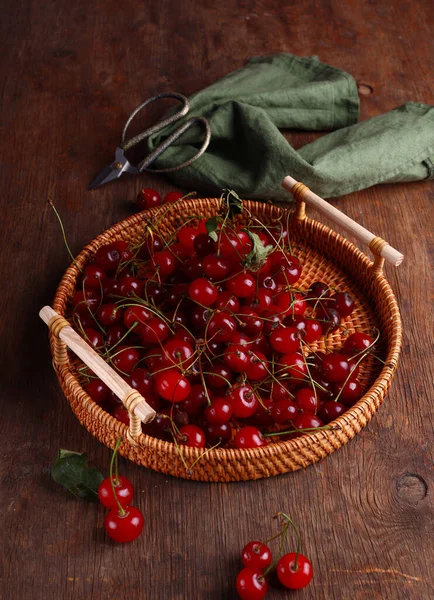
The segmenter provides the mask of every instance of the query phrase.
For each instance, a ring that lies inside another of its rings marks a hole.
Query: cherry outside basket
[[[131,414],[129,428],[99,407],[83,390],[77,368],[80,363],[66,351],[66,342],[80,357],[80,341],[63,316],[67,315],[68,305],[75,292],[81,271],[73,264],[67,269],[58,287],[53,304],[54,311],[47,307],[41,311],[41,316],[49,326],[54,369],[71,408],[83,426],[105,445],[114,448],[117,438],[123,437],[120,452],[123,456],[141,465],[166,474],[208,482],[252,480],[296,470],[307,466],[329,455],[351,439],[368,423],[383,401],[397,365],[401,341],[401,322],[396,299],[382,271],[384,258],[398,265],[403,257],[385,242],[360,226],[291,178],[287,176],[282,185],[294,194],[297,204],[296,211],[264,203],[245,201],[244,206],[265,224],[271,224],[282,218],[288,225],[289,237],[293,251],[304,267],[298,286],[306,290],[313,281],[319,280],[352,294],[356,301],[355,311],[342,322],[350,332],[378,327],[381,337],[376,352],[383,362],[369,356],[362,363],[359,379],[365,394],[357,403],[332,423],[333,429],[308,433],[288,441],[281,441],[253,449],[214,449],[206,451],[163,441],[141,433],[141,421],[151,420],[155,413],[137,392],[133,390],[101,359],[104,365],[88,364],[119,396]],[[148,220],[154,219],[161,209],[157,208],[142,212],[124,220],[103,233],[83,249],[75,261],[83,268],[92,258],[99,246],[121,239],[135,244],[141,239]],[[188,217],[195,215],[210,217],[216,214],[220,200],[206,199],[180,201],[164,217],[159,226],[161,236],[165,237],[177,230]],[[320,222],[305,217],[305,203],[311,204],[369,246],[375,257],[373,262],[350,242]],[[327,336],[327,347],[337,349],[343,345],[346,336],[340,328]],[[325,350],[325,342],[323,337],[311,347],[315,350]],[[106,368],[105,379],[98,370]],[[185,465],[194,464],[194,468],[187,470]]]

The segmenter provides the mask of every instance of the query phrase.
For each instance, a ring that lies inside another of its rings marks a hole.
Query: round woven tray
[[[307,466],[327,456],[349,441],[368,423],[383,401],[397,365],[401,340],[401,325],[399,311],[395,297],[380,268],[346,239],[319,222],[308,218],[296,218],[295,214],[274,205],[245,201],[246,208],[264,223],[269,224],[279,218],[284,218],[288,223],[290,239],[294,254],[300,259],[303,269],[301,280],[296,284],[301,288],[308,288],[312,281],[321,280],[344,291],[349,291],[356,298],[356,310],[342,322],[349,331],[379,329],[381,342],[376,352],[385,364],[370,356],[362,362],[360,380],[365,394],[355,405],[333,423],[333,430],[324,430],[254,449],[213,449],[204,454],[202,450],[163,441],[141,434],[134,445],[127,437],[127,427],[95,404],[82,388],[77,370],[78,360],[71,357],[66,365],[55,365],[56,373],[64,393],[81,424],[100,441],[113,448],[118,437],[124,438],[119,453],[132,461],[160,472],[180,477],[209,482],[251,480],[296,470]],[[90,261],[99,246],[115,240],[124,240],[136,243],[142,237],[147,221],[154,218],[159,209],[153,209],[135,215],[119,223],[103,233],[82,250],[75,262],[82,267]],[[215,199],[183,200],[167,214],[159,225],[160,233],[163,237],[176,231],[189,216],[198,215],[209,217],[217,213],[219,200]],[[65,273],[56,292],[53,307],[60,315],[68,315],[68,304],[74,294],[80,273],[76,265],[71,265]],[[326,338],[327,348],[340,348],[347,337],[340,328]],[[322,338],[312,348],[324,350],[326,341]],[[187,470],[184,463],[190,465],[198,459],[193,469]],[[51,348],[54,353],[54,335],[50,334]]]

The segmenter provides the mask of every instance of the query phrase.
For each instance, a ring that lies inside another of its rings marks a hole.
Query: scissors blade
[[[121,176],[123,172],[137,173],[138,169],[134,166],[130,164],[126,158],[122,149],[118,147],[116,148],[115,161],[109,165],[106,166],[93,180],[88,187],[88,190],[93,190]]]

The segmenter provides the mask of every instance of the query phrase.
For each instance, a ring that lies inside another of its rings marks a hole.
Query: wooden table
[[[431,182],[378,186],[331,202],[405,253],[405,262],[397,269],[385,268],[402,310],[404,333],[402,357],[394,383],[378,415],[357,438],[324,461],[299,472],[267,480],[227,485],[200,484],[167,477],[122,461],[122,471],[133,480],[146,521],[145,532],[137,542],[127,546],[109,544],[102,528],[103,508],[78,502],[50,480],[50,469],[59,447],[87,452],[93,465],[108,466],[109,451],[82,428],[69,408],[52,372],[45,325],[38,320],[38,308],[50,302],[68,260],[57,222],[46,201],[50,196],[62,215],[71,248],[76,252],[103,230],[133,212],[137,190],[151,184],[163,193],[172,188],[169,182],[149,176],[129,177],[89,194],[87,183],[110,159],[127,115],[142,99],[159,91],[175,90],[191,94],[240,66],[251,56],[286,51],[305,56],[314,55],[353,74],[360,86],[362,119],[383,113],[409,100],[434,104],[433,67],[434,5],[431,0],[378,0],[374,2],[283,2],[279,0],[208,2],[151,2],[6,0],[2,3],[1,38],[3,42],[1,110],[3,238],[0,284],[2,399],[0,406],[2,433],[1,499],[2,571],[0,597],[9,600],[46,599],[207,600],[235,598],[234,581],[240,567],[239,552],[247,540],[266,538],[275,527],[270,516],[279,509],[289,510],[302,529],[305,548],[315,567],[313,584],[298,594],[272,589],[267,598],[423,600],[434,597],[431,578],[433,561],[432,380],[432,314],[433,187]],[[301,133],[290,137],[298,147],[314,137]]]

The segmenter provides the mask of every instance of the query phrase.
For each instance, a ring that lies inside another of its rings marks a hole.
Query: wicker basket
[[[54,367],[61,386],[76,416],[89,432],[106,445],[113,448],[118,437],[124,438],[119,453],[132,461],[160,472],[180,477],[209,482],[251,480],[296,470],[307,466],[329,455],[351,439],[368,423],[383,401],[397,365],[401,340],[401,325],[399,311],[395,297],[382,272],[384,257],[392,248],[328,205],[317,207],[364,239],[359,230],[369,234],[371,240],[370,247],[376,256],[373,262],[346,239],[324,225],[305,216],[305,202],[321,200],[304,186],[291,180],[287,185],[297,199],[297,209],[294,213],[270,204],[246,201],[244,206],[266,224],[284,215],[288,222],[293,250],[304,266],[300,287],[308,287],[311,282],[319,279],[344,291],[350,291],[356,299],[356,308],[350,317],[345,318],[345,326],[351,331],[377,326],[381,333],[381,344],[378,352],[385,364],[370,357],[361,364],[360,380],[365,394],[355,405],[333,423],[336,428],[305,434],[295,439],[270,444],[265,447],[246,450],[216,448],[205,453],[201,450],[159,440],[140,433],[140,418],[133,418],[129,429],[94,403],[81,386],[77,372],[77,361],[70,358],[63,343],[59,343],[59,333],[65,324],[64,319],[51,319],[50,336]],[[147,220],[155,217],[159,209],[153,209],[135,215],[110,228],[85,247],[76,259],[81,268],[88,263],[99,246],[115,240],[138,241],[142,236]],[[216,214],[218,199],[182,200],[175,209],[166,215],[160,225],[162,236],[170,234],[179,227],[181,218],[199,214],[208,217]],[[53,308],[60,315],[65,315],[68,303],[75,292],[79,271],[75,265],[71,265],[62,278],[54,300]],[[344,339],[341,328],[327,337],[327,346],[337,348],[342,346]],[[131,396],[123,400],[132,415],[140,400]],[[325,348],[324,338],[313,346],[320,350]],[[403,257],[394,251],[393,261],[398,264]],[[186,470],[185,463],[190,465],[197,460],[194,469]]]

